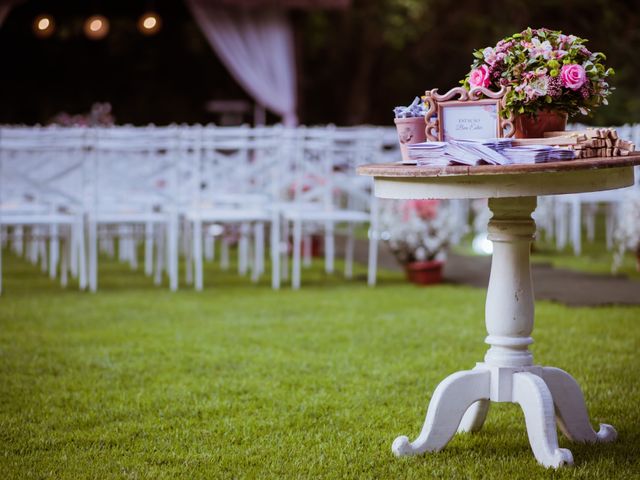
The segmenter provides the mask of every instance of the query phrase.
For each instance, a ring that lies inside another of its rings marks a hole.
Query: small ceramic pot
[[[407,146],[414,143],[418,143],[426,141],[426,126],[424,117],[412,117],[408,118],[398,118],[394,119],[395,124],[397,129],[402,159],[402,163],[411,163],[408,154],[408,150]]]

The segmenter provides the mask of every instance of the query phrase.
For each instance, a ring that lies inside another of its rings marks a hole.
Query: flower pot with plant
[[[613,90],[607,81],[614,73],[613,69],[604,67],[605,55],[599,52],[592,52],[584,45],[588,40],[544,28],[528,29],[501,40],[493,47],[477,50],[473,53],[474,59],[470,72],[462,82],[468,89],[479,86],[492,89],[509,88],[503,100],[503,114],[507,115],[511,113],[515,114],[515,137],[520,138],[531,138],[542,137],[544,132],[564,130],[568,116],[589,115],[594,108],[607,104],[607,98]]]
[[[381,202],[380,211],[381,238],[385,241],[396,259],[404,266],[408,279],[414,283],[425,284],[436,283],[442,280],[442,269],[450,243],[460,237],[466,227],[466,223],[458,221],[453,213],[451,203],[447,201],[431,200],[386,200]]]

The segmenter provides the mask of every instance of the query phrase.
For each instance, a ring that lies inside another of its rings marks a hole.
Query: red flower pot
[[[442,282],[442,271],[444,263],[443,261],[435,260],[430,261],[419,261],[410,263],[405,266],[408,280],[413,283],[421,285],[428,285]]]
[[[517,115],[514,120],[515,134],[515,138],[542,138],[545,132],[554,131],[564,131],[566,128],[568,114],[565,112],[560,112],[549,110],[545,110],[537,112],[537,115]]]

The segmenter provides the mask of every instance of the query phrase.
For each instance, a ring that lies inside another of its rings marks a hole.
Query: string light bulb
[[[104,38],[108,34],[109,30],[109,22],[107,18],[101,15],[95,15],[88,17],[84,24],[84,32],[87,37],[92,40],[100,40]]]
[[[150,11],[145,13],[139,18],[138,23],[138,29],[142,34],[147,35],[154,35],[160,30],[161,26],[161,20],[159,15],[152,11]]]
[[[35,35],[41,38],[48,38],[54,33],[55,29],[55,23],[52,17],[46,14],[42,14],[35,18],[33,24],[33,28]]]

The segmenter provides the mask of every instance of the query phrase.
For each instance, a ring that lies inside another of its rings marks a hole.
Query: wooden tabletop
[[[425,166],[407,165],[399,163],[373,164],[364,165],[357,167],[357,174],[376,177],[394,177],[415,178],[426,177],[490,175],[509,175],[530,173],[563,172],[611,168],[616,168],[640,165],[640,152],[635,152],[629,156],[607,157],[601,157],[535,164],[489,165],[467,166],[463,165],[445,166]]]

